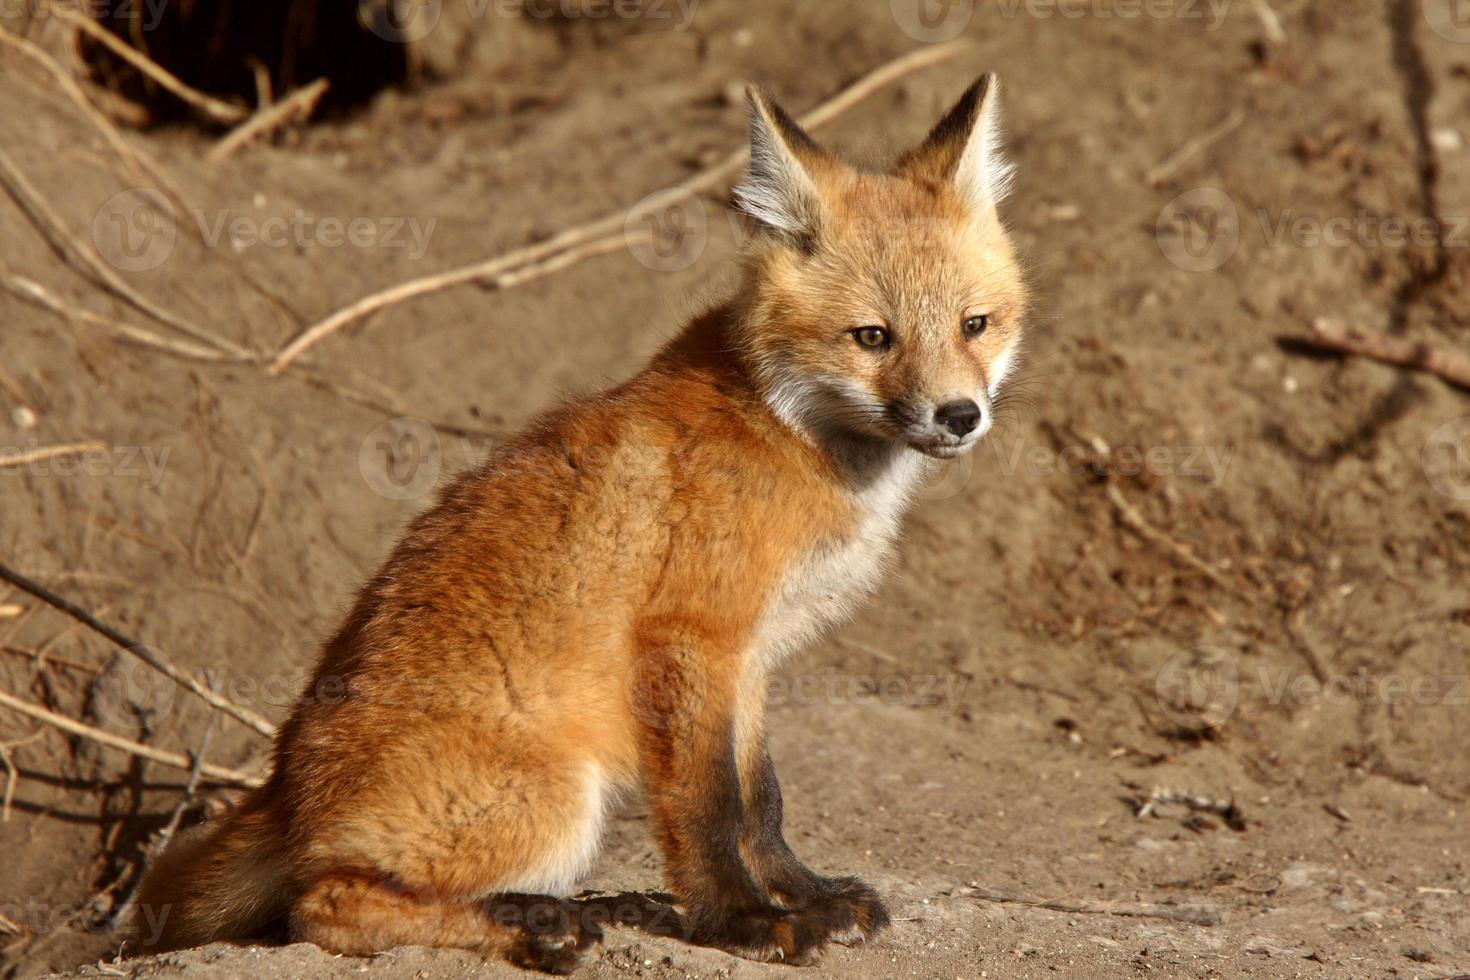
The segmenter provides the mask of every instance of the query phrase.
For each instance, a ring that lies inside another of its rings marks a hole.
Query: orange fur
[[[501,893],[569,890],[593,858],[604,810],[624,788],[645,790],[671,886],[684,905],[692,938],[756,957],[810,958],[830,939],[872,933],[887,920],[876,894],[856,880],[823,878],[797,862],[780,835],[780,795],[764,744],[764,677],[774,662],[846,615],[872,589],[926,455],[948,456],[972,446],[915,414],[962,395],[988,407],[1000,362],[1015,353],[1025,301],[1011,248],[983,186],[960,186],[967,153],[993,152],[977,140],[993,108],[994,88],[981,83],[893,174],[859,174],[813,144],[760,93],[751,96],[757,150],[747,208],[764,226],[748,253],[744,286],[731,302],[698,318],[637,377],[607,393],[556,409],[453,485],[412,526],[324,651],[313,682],[277,738],[272,778],[221,824],[167,851],[140,888],[140,936],[162,948],[246,935],[283,916],[295,938],[358,954],[405,942],[469,947],[547,970],[570,969],[586,937],[540,936],[492,921],[490,900]],[[861,347],[849,331],[881,323],[894,339],[884,352]],[[983,312],[991,321],[985,333],[966,338],[960,323]]]

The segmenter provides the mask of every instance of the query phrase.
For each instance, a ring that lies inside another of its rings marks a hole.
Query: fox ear
[[[998,77],[988,72],[971,86],[919,147],[904,156],[897,165],[898,173],[913,178],[949,182],[977,207],[993,207],[1006,197],[1011,188],[1014,168],[1002,153]]]
[[[797,123],[758,86],[750,85],[746,92],[750,118],[751,138],[749,171],[744,180],[734,188],[733,199],[737,209],[750,216],[771,231],[809,242],[818,232],[822,207],[820,194],[813,176],[813,168],[819,168],[832,158]]]

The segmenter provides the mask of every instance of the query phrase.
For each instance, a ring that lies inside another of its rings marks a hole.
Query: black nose
[[[979,423],[982,415],[980,407],[973,400],[964,399],[948,402],[935,410],[935,421],[947,428],[954,436],[963,437],[973,431]]]

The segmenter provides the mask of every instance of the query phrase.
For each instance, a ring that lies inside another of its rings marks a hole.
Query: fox
[[[405,945],[457,948],[547,973],[571,973],[601,936],[569,920],[542,928],[500,913],[515,896],[568,896],[593,865],[610,807],[641,791],[684,939],[755,960],[811,964],[831,946],[870,939],[892,922],[879,892],[857,877],[824,875],[802,863],[784,838],[782,793],[767,744],[766,691],[777,666],[849,618],[876,590],[909,510],[937,465],[972,451],[988,431],[1022,349],[1028,289],[1000,209],[1014,172],[1003,152],[997,78],[988,73],[972,84],[920,143],[885,168],[855,166],[818,143],[759,86],[748,87],[749,166],[730,196],[747,227],[730,296],[692,317],[631,380],[551,409],[447,486],[410,526],[322,648],[313,677],[275,738],[269,775],[228,813],[176,838],[144,875],[135,903],[142,952],[250,938],[271,927],[335,953],[365,955]]]

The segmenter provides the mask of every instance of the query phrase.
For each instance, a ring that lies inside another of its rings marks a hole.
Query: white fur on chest
[[[758,627],[755,648],[767,667],[817,638],[827,629],[850,617],[864,599],[877,589],[912,494],[927,471],[924,459],[916,453],[905,452],[874,480],[853,495],[859,517],[850,533],[840,540],[821,543],[790,568],[783,577]]]

